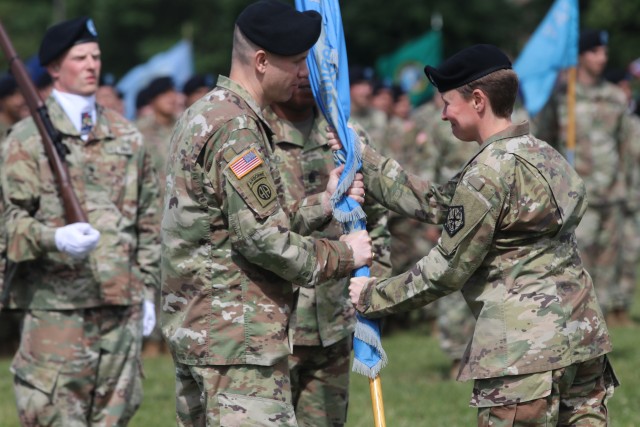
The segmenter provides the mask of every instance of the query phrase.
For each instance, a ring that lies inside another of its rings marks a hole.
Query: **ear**
[[[474,89],[471,96],[471,100],[473,108],[477,111],[480,112],[484,111],[487,107],[488,100],[485,93],[479,89]]]
[[[255,52],[254,57],[254,62],[256,70],[258,73],[263,74],[265,73],[268,65],[268,60],[267,53],[263,50],[260,49]]]
[[[53,80],[57,79],[59,75],[60,66],[61,62],[60,60],[57,60],[52,63],[46,66],[47,71],[50,75],[52,79]]]

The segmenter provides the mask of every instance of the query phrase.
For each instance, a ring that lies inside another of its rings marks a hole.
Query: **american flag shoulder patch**
[[[239,180],[253,170],[258,166],[264,162],[253,147],[240,155],[237,159],[233,160],[229,166]]]

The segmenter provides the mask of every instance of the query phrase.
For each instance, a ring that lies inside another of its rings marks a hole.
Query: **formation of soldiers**
[[[606,423],[602,408],[617,382],[606,357],[610,344],[606,326],[628,326],[640,249],[640,124],[621,79],[605,82],[607,36],[603,31],[582,32],[578,73],[576,162],[571,168],[555,153],[566,151],[567,116],[563,82],[529,131],[526,113],[515,100],[502,112],[495,112],[495,96],[482,91],[478,106],[505,127],[485,141],[451,130],[456,114],[446,115],[461,87],[512,67],[498,49],[481,45],[461,52],[427,73],[438,90],[431,101],[413,110],[404,92],[376,80],[370,69],[351,66],[351,121],[363,144],[365,167],[348,192],[367,212],[367,230],[344,237],[340,224],[331,218],[329,201],[340,172],[333,167],[334,136],[315,104],[304,59],[319,36],[320,17],[314,12],[299,12],[276,0],[261,0],[247,7],[236,20],[230,75],[212,79],[196,75],[179,92],[170,77],[157,77],[138,95],[136,123],[122,118],[122,99],[113,86],[102,80],[98,32],[87,16],[57,24],[45,32],[38,57],[52,79],[38,85],[55,127],[61,132],[72,183],[89,222],[66,224],[56,185],[37,131],[12,76],[0,79],[0,124],[3,137],[0,175],[3,194],[2,249],[15,273],[1,287],[2,322],[22,331],[11,368],[19,418],[23,425],[126,425],[142,402],[141,354],[170,353],[176,366],[176,418],[178,425],[282,425],[337,426],[346,424],[351,343],[356,310],[410,326],[421,320],[432,321],[442,349],[451,360],[451,377],[476,380],[472,402],[487,425],[497,416],[491,409],[537,400],[530,390],[577,373],[593,372],[594,393],[586,407],[577,404],[561,417],[589,416]],[[524,350],[507,335],[502,340],[513,357],[505,362],[490,330],[492,317],[477,302],[492,303],[487,287],[506,286],[497,271],[510,271],[518,284],[520,264],[531,266],[525,278],[545,284],[521,304],[503,305],[505,331],[517,325],[533,337]],[[563,311],[569,301],[578,309],[563,321],[584,323],[577,330],[548,316],[536,326],[545,297]],[[503,189],[496,164],[535,165],[513,174],[526,183],[514,195]],[[370,264],[374,280],[351,282],[351,301],[347,289],[352,269]],[[534,357],[531,346],[572,351],[580,356]],[[563,296],[549,294],[556,283],[573,281]],[[474,77],[462,83],[451,76],[454,66]],[[459,60],[467,56],[488,59],[490,67]],[[561,408],[572,392],[560,390],[554,397]],[[529,420],[539,420],[533,406],[522,406]],[[534,331],[545,325],[556,332],[543,338]],[[464,238],[486,232],[481,244]],[[511,77],[500,74],[499,84],[507,85]],[[529,322],[516,314],[535,312]],[[407,318],[407,308],[422,308]],[[547,182],[542,191],[532,182]],[[549,165],[557,176],[537,164]]]

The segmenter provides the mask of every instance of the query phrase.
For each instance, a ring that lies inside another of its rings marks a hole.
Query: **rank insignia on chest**
[[[258,154],[255,149],[252,148],[244,153],[229,165],[230,169],[234,172],[235,176],[239,179],[243,177],[263,163],[262,159]]]
[[[81,127],[80,131],[81,135],[85,135],[89,133],[93,127],[93,123],[90,112],[82,112],[81,115]]]
[[[450,206],[448,212],[446,220],[443,227],[450,237],[453,237],[457,232],[463,228],[465,223],[464,214],[464,206]]]

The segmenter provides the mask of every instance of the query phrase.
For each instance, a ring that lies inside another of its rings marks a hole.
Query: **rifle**
[[[46,106],[38,94],[24,65],[16,53],[8,36],[0,21],[0,46],[9,62],[10,68],[25,99],[32,117],[40,134],[44,148],[57,183],[62,200],[66,219],[68,223],[81,222],[88,222],[87,216],[81,207],[70,181],[68,169],[64,161],[66,154],[66,149],[62,142],[61,134],[54,126],[49,116]]]
[[[17,82],[18,86],[24,97],[32,117],[41,136],[42,142],[60,193],[67,223],[88,222],[88,218],[82,208],[70,182],[68,167],[64,161],[66,154],[66,148],[62,142],[62,137],[59,131],[54,127],[45,104],[40,97],[24,65],[18,56],[1,22],[0,23],[0,46],[9,62],[10,69]],[[0,309],[6,300],[10,284],[17,268],[17,264],[7,260],[2,291],[0,298]]]

